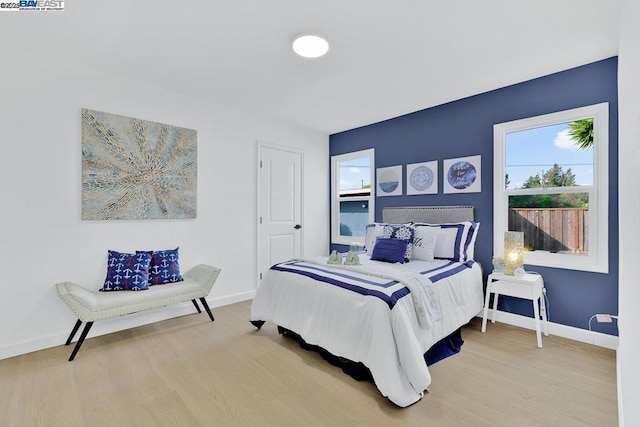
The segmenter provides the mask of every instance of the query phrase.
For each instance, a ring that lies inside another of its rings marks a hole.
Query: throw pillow
[[[136,291],[148,289],[148,280],[149,268],[151,261],[151,256],[146,253],[138,253],[134,254],[122,253],[108,250],[107,275],[103,287],[99,291],[110,291],[131,290]]]
[[[153,285],[177,282],[182,281],[183,279],[180,272],[179,261],[179,247],[172,250],[148,251],[137,251],[138,254],[142,252],[150,254],[151,258],[151,263],[149,269],[149,284]]]
[[[412,252],[413,242],[414,244],[415,228],[411,225],[405,225],[407,224],[397,225],[396,224],[390,225],[388,224],[384,226],[384,231],[383,236],[387,238],[399,239],[407,242],[406,250],[404,258],[404,262],[409,262],[411,258]]]
[[[376,260],[394,263],[403,263],[405,260],[405,256],[407,248],[408,242],[404,240],[393,238],[378,237],[371,256],[371,260]]]
[[[417,226],[415,228],[415,234],[412,252],[412,260],[421,260],[430,262],[434,261],[435,247],[440,229],[435,227]]]
[[[365,241],[365,248],[367,256],[371,256],[377,237],[383,236],[384,232],[384,226],[387,224],[379,223],[371,223],[366,226]]]
[[[434,257],[437,259],[449,259],[458,262],[464,262],[472,258],[468,252],[468,249],[471,244],[476,245],[472,235],[476,234],[479,224],[471,221],[462,221],[464,222],[437,224],[422,224],[424,223],[415,224],[415,227],[432,227],[440,230],[436,242]],[[472,256],[474,252],[472,247],[471,254]]]

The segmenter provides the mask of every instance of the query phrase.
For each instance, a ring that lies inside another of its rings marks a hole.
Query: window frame
[[[367,201],[369,209],[368,216],[368,223],[374,222],[375,214],[375,177],[374,173],[375,169],[375,150],[373,148],[354,152],[331,156],[331,178],[332,182],[331,187],[331,243],[347,245],[357,242],[363,246],[366,238],[354,236],[340,236],[340,190],[339,163],[359,158],[369,157],[370,161],[370,174],[371,190],[369,196],[355,196],[347,198],[350,201]]]
[[[544,251],[525,251],[525,264],[602,273],[609,273],[608,252],[609,159],[609,104],[606,102],[587,106],[498,124],[494,124],[494,229],[493,238],[494,255],[502,255],[504,251],[504,233],[508,228],[508,196],[531,194],[553,194],[573,192],[583,192],[589,194],[589,209],[588,213],[589,223],[589,250],[588,255],[563,254]],[[565,123],[592,117],[594,121],[593,168],[593,186],[559,187],[533,189],[505,189],[505,149],[506,137],[508,133]]]

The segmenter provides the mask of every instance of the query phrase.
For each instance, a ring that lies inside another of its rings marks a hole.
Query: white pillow
[[[373,251],[376,241],[377,237],[383,237],[384,233],[384,223],[371,223],[366,226],[365,243],[365,248],[366,252],[369,257],[372,255]]]
[[[430,227],[439,229],[439,233],[436,242],[434,257],[442,259],[450,259],[454,261],[463,262],[473,258],[475,241],[474,235],[477,234],[477,227],[479,223],[468,221],[463,222],[439,224],[415,224],[416,229],[423,227]],[[471,257],[468,250],[472,245]]]
[[[436,244],[438,236],[441,230],[436,227],[423,226],[421,227],[415,227],[415,234],[412,255],[412,259],[432,262],[434,259]]]

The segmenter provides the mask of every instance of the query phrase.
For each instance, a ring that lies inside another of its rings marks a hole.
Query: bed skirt
[[[306,350],[314,351],[320,354],[322,358],[326,360],[333,365],[342,369],[342,371],[358,381],[373,379],[370,371],[365,365],[360,362],[355,362],[345,358],[333,355],[322,347],[306,343],[299,335],[292,331],[282,327],[278,326],[278,332],[283,335],[297,340],[302,348]],[[438,342],[427,351],[424,356],[427,366],[434,364],[448,357],[459,353],[464,342],[461,335],[461,327],[451,334]]]

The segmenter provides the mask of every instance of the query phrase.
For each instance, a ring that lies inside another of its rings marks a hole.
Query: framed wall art
[[[422,163],[408,164],[406,165],[407,177],[407,195],[436,194],[438,193],[438,161],[431,161]]]
[[[402,195],[402,165],[382,168],[377,168],[376,183],[377,181],[377,190],[376,194],[378,197],[385,196],[393,196]]]
[[[443,162],[443,193],[462,193],[481,192],[481,155],[472,156],[452,159],[445,159]]]
[[[185,219],[197,217],[197,134],[195,130],[86,109],[82,109],[82,173],[81,218],[85,220]]]

